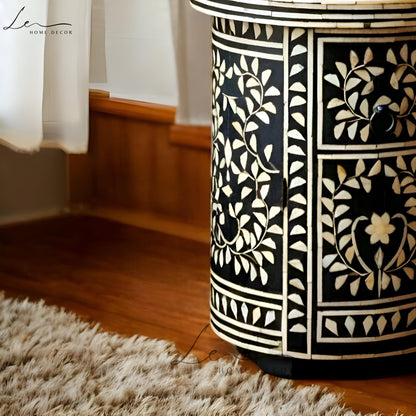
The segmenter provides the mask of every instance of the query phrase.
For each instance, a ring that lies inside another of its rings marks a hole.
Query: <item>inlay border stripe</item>
[[[251,351],[255,351],[261,353],[272,355],[276,355],[280,356],[282,355],[282,351],[280,350],[258,346],[253,346],[255,345],[245,343],[238,340],[229,336],[223,332],[218,330],[214,325],[211,325],[212,330],[221,338],[230,343],[238,347],[248,349]]]
[[[253,335],[246,332],[241,332],[234,329],[220,322],[211,314],[211,319],[214,324],[219,328],[223,330],[227,333],[238,337],[246,339],[247,341],[251,341],[277,347],[280,345],[280,340],[276,339],[276,337],[280,337],[282,334],[277,334],[272,338],[265,338],[257,335]]]
[[[216,36],[225,40],[234,43],[240,43],[243,47],[246,45],[275,50],[278,49],[283,52],[283,44],[279,42],[264,41],[247,38],[235,36],[227,35],[229,34],[222,33],[214,28],[213,27],[212,33]]]
[[[324,325],[324,319],[334,317],[332,318],[341,317],[345,318],[360,317],[372,317],[371,326],[377,326],[377,323],[373,321],[377,316],[380,318],[387,314],[402,312],[407,310],[410,312],[416,310],[416,303],[402,305],[380,309],[375,309],[371,310],[367,309],[362,310],[320,311],[317,314],[317,342],[332,343],[360,343],[364,342],[368,343],[373,342],[380,342],[395,339],[402,338],[416,334],[416,328],[400,331],[392,330],[394,331],[387,334],[382,334],[375,336],[355,336],[343,337],[335,335],[331,337],[323,335]],[[408,323],[407,327],[416,323],[416,319],[410,323]],[[403,318],[400,314],[399,321]]]
[[[256,296],[282,302],[283,297],[282,294],[276,294],[268,292],[261,291],[253,289],[238,285],[222,278],[211,269],[211,280],[215,281],[215,280],[224,285],[235,290],[239,291],[248,295],[250,294]]]
[[[229,46],[219,42],[214,39],[212,39],[212,44],[218,48],[230,52],[242,55],[253,57],[278,61],[282,61],[284,56],[280,55],[274,55],[266,53],[253,51],[252,50],[242,49],[237,48]]]
[[[282,309],[281,305],[274,303],[269,303],[237,295],[223,288],[222,288],[215,283],[214,280],[211,280],[211,284],[214,289],[218,292],[232,299],[238,300],[239,301],[249,303],[253,305],[269,309],[272,309],[280,311]]]

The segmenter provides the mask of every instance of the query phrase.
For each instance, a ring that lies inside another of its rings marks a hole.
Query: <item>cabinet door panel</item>
[[[272,354],[281,353],[282,267],[283,212],[282,205],[283,171],[283,74],[282,29],[215,18],[213,30],[213,94],[211,228],[211,269],[212,292],[211,307],[213,328],[238,346]]]
[[[318,139],[320,149],[336,149],[342,146],[346,148],[360,150],[373,147],[386,148],[415,145],[416,115],[415,101],[416,93],[416,44],[412,35],[395,37],[365,37],[357,38],[321,37],[318,41],[319,122]]]

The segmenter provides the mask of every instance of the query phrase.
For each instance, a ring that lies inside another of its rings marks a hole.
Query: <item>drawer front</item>
[[[415,145],[416,117],[416,67],[416,45],[415,36],[410,34],[405,36],[359,37],[319,37],[317,41],[318,80],[318,147],[323,150],[353,149],[358,150],[372,149],[376,146],[380,149]]]

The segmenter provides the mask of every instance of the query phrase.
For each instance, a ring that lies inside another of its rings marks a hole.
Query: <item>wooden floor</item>
[[[62,306],[79,314],[85,319],[101,323],[104,329],[126,335],[138,334],[174,341],[182,354],[186,353],[200,333],[209,322],[209,248],[207,244],[199,243],[92,217],[69,216],[26,224],[0,228],[0,290],[5,291],[6,296],[25,297],[35,300],[42,298],[48,303]],[[379,410],[385,415],[395,415],[397,410],[406,415],[416,415],[416,374],[406,376],[372,380],[321,380],[297,381],[296,384],[319,384],[337,392],[345,392],[344,400],[347,406],[358,412],[367,413]],[[235,352],[234,348],[221,340],[208,327],[201,335],[193,350],[199,360],[212,359]],[[256,367],[242,360],[242,368],[252,372]]]

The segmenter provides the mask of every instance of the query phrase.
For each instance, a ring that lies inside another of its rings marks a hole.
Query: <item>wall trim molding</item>
[[[176,108],[177,107],[171,106],[118,98],[110,97],[110,95],[107,91],[95,90],[90,90],[89,97],[89,101],[90,111],[134,119],[143,121],[154,122],[162,124],[172,124],[175,122]]]
[[[170,133],[169,140],[170,144],[180,146],[190,147],[195,149],[206,150],[211,150],[211,130],[210,126],[201,126],[189,125],[175,124],[170,127]]]

